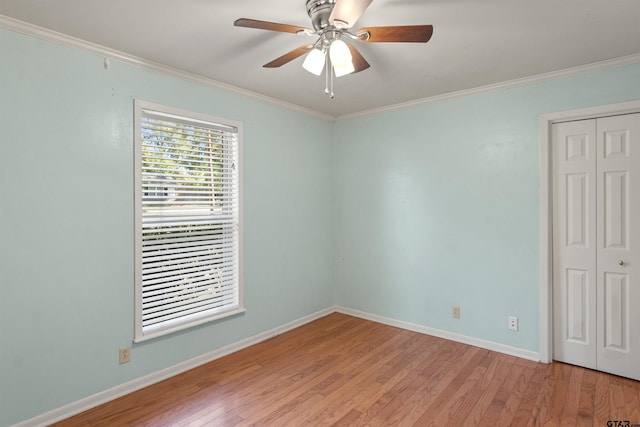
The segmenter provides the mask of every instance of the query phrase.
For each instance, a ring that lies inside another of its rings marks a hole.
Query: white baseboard
[[[16,424],[12,427],[43,427],[62,420],[148,386],[220,358],[296,328],[330,314],[336,312],[412,331],[442,338],[502,353],[534,361],[541,361],[540,353],[535,352],[467,336],[381,316],[357,310],[339,306],[332,306],[264,332],[191,359],[144,376],[90,396]]]
[[[330,307],[264,332],[191,359],[144,376],[90,396],[16,424],[12,427],[44,427],[113,400],[120,397],[189,370],[266,340],[335,312],[336,307]]]
[[[478,347],[538,362],[542,360],[540,353],[536,352],[476,338],[412,323],[385,317],[345,307],[338,306],[334,309],[340,313],[404,329],[446,339]]]

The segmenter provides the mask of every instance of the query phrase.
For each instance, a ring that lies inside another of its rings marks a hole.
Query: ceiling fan
[[[303,45],[283,55],[264,65],[267,69],[279,67],[305,54],[307,54],[303,66],[307,71],[319,76],[325,69],[326,83],[325,92],[333,99],[333,76],[339,77],[367,69],[371,66],[354,46],[343,41],[345,37],[361,42],[412,42],[427,43],[433,34],[433,25],[386,26],[382,27],[365,27],[351,33],[350,29],[361,16],[373,0],[306,0],[307,11],[312,23],[313,29],[286,24],[243,18],[238,19],[234,22],[235,26],[291,33],[301,35],[318,37],[315,43]]]

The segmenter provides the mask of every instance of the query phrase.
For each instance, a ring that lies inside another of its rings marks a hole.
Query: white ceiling
[[[329,99],[324,93],[324,78],[311,75],[301,67],[303,56],[277,69],[266,69],[261,66],[288,51],[315,39],[293,34],[234,27],[233,20],[242,17],[310,27],[304,0],[246,0],[240,1],[190,0],[0,0],[0,14],[224,83],[334,116],[340,116],[438,95],[640,53],[640,0],[374,0],[355,27],[392,25],[433,24],[434,33],[430,43],[354,43],[372,66],[369,70],[336,79],[335,99]]]

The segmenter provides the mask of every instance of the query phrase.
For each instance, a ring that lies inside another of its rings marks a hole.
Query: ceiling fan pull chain
[[[329,71],[330,79],[330,98],[333,99],[334,97],[334,93],[333,89],[334,83],[334,71],[332,66]]]
[[[329,95],[330,93],[329,87],[330,85],[330,80],[331,66],[330,59],[328,54],[326,54],[325,57],[325,94]]]
[[[325,75],[326,79],[325,90],[325,94],[329,95],[332,100],[334,98],[333,83],[334,80],[333,75],[333,67],[330,59],[330,55],[327,53],[325,56]]]

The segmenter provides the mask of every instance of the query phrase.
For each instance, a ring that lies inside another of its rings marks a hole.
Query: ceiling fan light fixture
[[[342,68],[347,66],[347,64],[352,64],[352,56],[349,48],[345,42],[339,39],[335,39],[331,44],[329,49],[329,53],[332,65],[336,68]]]
[[[325,54],[320,50],[314,47],[307,55],[303,64],[303,68],[309,72],[313,74],[318,76],[322,73],[325,63]]]
[[[340,77],[355,71],[353,63],[351,51],[346,43],[340,39],[336,39],[331,44],[329,50],[329,54],[331,61],[331,63],[334,69],[336,77]]]

